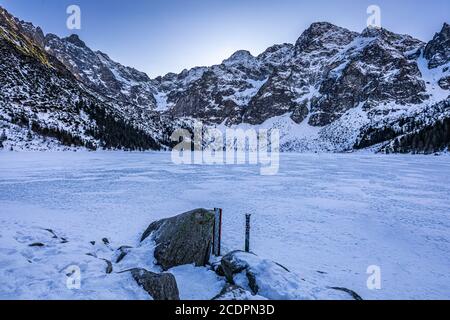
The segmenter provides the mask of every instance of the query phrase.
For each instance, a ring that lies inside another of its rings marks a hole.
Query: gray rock
[[[302,299],[307,296],[305,292],[300,279],[286,268],[277,263],[269,260],[263,259],[252,253],[248,253],[241,251],[233,251],[223,257],[221,263],[221,270],[230,284],[240,286],[246,290],[250,290],[253,295],[260,295],[266,298],[274,300],[291,300]]]
[[[101,259],[106,262],[107,266],[105,271],[107,274],[111,274],[113,271],[113,266],[111,262],[112,261],[110,261],[106,259]]]
[[[122,261],[125,258],[132,248],[133,247],[127,246],[122,246],[116,251],[118,251],[118,255],[116,261],[116,263],[118,263]]]
[[[42,243],[32,243],[34,244],[30,244],[29,247],[42,247],[46,246]]]
[[[204,266],[209,260],[211,248],[214,219],[214,212],[203,209],[197,209],[177,216],[172,218],[160,220],[151,224],[144,233],[142,237],[141,242],[148,238],[151,235],[156,244],[154,255],[159,265],[165,270],[177,266],[189,264],[194,264],[197,266]]]
[[[223,274],[226,278],[229,283],[234,284],[234,275],[240,273],[245,270],[248,269],[249,265],[247,262],[240,259],[236,257],[237,253],[247,254],[242,251],[234,251],[227,254],[222,258],[220,268],[218,268],[218,273],[219,275]],[[246,253],[249,255],[253,255],[256,257],[253,253]]]
[[[352,290],[346,288],[340,287],[333,287],[329,288],[331,289],[344,292],[350,295],[354,300],[359,300],[357,301],[363,300],[357,293]]]
[[[158,274],[148,271],[144,269],[131,269],[131,274],[135,281],[155,300],[180,300],[179,296],[179,292],[175,278],[172,274],[168,273],[164,273]]]
[[[248,291],[239,286],[227,284],[223,289],[217,296],[211,300],[232,301],[240,300],[238,301],[253,300],[267,300],[266,298],[259,296],[255,296],[253,295]]]
[[[253,268],[262,261],[258,256],[252,253],[246,253],[246,252],[237,250],[229,253],[224,256],[221,261],[221,271],[225,276],[227,280],[230,284],[235,285],[234,276],[240,273],[244,273],[246,277],[248,282],[248,286],[251,290],[254,295],[258,293],[260,289],[258,285],[257,276],[257,271]],[[280,265],[279,265],[274,262],[270,262],[275,266],[280,267],[287,272],[289,272],[288,270]]]
[[[233,279],[234,275],[245,271],[249,280],[249,284],[255,294],[259,291],[256,283],[255,276],[251,270],[251,263],[249,263],[249,259],[256,261],[262,260],[255,254],[237,250],[229,253],[222,258],[220,267],[218,267],[216,271],[219,275],[222,274],[226,277],[228,282],[234,283]],[[278,263],[270,261],[270,263],[286,272],[290,272],[287,268]]]
[[[46,231],[52,234],[52,238],[54,239],[58,239],[58,237],[55,232],[51,229],[43,229]]]

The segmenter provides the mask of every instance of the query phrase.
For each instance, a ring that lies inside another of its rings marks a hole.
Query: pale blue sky
[[[293,43],[313,21],[327,21],[359,32],[365,28],[367,17],[366,10],[369,5],[374,4],[381,6],[383,27],[398,33],[407,33],[423,40],[429,40],[442,26],[443,22],[450,22],[450,0],[371,0],[302,0],[130,0],[126,1],[112,0],[0,0],[0,5],[21,19],[32,22],[42,27],[46,33],[54,33],[60,36],[66,36],[72,32],[66,28],[66,8],[71,4],[80,5],[82,12],[82,30],[76,33],[92,48],[104,51],[120,63],[131,66],[146,72],[152,77],[182,70],[193,66],[217,64],[237,50],[245,49],[256,55],[273,44],[287,42]]]

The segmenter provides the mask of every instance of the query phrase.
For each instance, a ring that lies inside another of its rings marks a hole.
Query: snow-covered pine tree
[[[0,142],[3,142],[7,140],[7,137],[5,129],[4,128],[0,136]]]
[[[7,138],[6,133],[4,128],[0,136],[0,149],[3,149],[4,147],[3,142],[7,140]]]

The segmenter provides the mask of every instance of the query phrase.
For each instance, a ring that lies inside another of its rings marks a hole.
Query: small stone
[[[179,296],[179,292],[175,278],[172,274],[168,273],[164,273],[158,274],[148,271],[144,269],[131,269],[131,275],[140,286],[155,300],[180,300]]]
[[[46,246],[42,243],[34,243],[29,245],[31,247],[42,247]]]

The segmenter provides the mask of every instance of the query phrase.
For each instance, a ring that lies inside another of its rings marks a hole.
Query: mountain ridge
[[[379,145],[376,151],[387,151],[402,136],[415,134],[407,131],[413,127],[415,131],[427,130],[439,119],[445,123],[448,112],[445,101],[449,100],[450,74],[450,29],[447,22],[428,44],[407,35],[399,35],[384,29],[368,28],[359,33],[325,22],[314,23],[302,33],[295,44],[282,44],[271,46],[255,57],[247,50],[239,50],[219,64],[208,67],[196,67],[177,74],[171,73],[152,79],[145,73],[113,61],[106,53],[91,50],[76,34],[63,38],[50,34],[44,35],[40,28],[14,18],[0,8],[1,37],[37,58],[43,64],[71,74],[80,90],[93,96],[98,104],[106,104],[110,113],[118,115],[133,128],[150,134],[154,146],[165,149],[171,146],[170,133],[178,127],[192,128],[195,123],[201,122],[212,127],[256,128],[279,129],[282,133],[282,151],[323,151],[342,152]],[[392,130],[383,138],[383,131],[374,128],[398,125],[399,119],[428,114],[427,110],[434,110],[445,118],[429,114],[427,119],[435,122],[419,124],[398,130]],[[435,144],[436,150],[426,143],[427,147],[401,148],[402,152],[431,152],[445,149],[441,140],[449,141],[444,127],[434,126],[434,130],[444,130]],[[91,139],[90,143],[102,148],[102,140]],[[18,33],[23,41],[16,43],[12,33]],[[4,103],[17,97],[3,97]],[[120,145],[107,146],[103,147],[128,148]],[[9,122],[3,119],[4,127]]]

